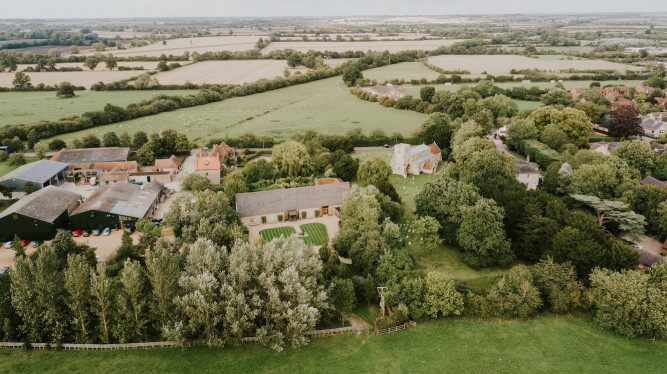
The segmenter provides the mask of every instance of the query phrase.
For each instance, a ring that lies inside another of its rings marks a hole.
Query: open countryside
[[[667,17],[660,5],[614,0],[572,3],[401,0],[379,5],[366,2],[305,3],[292,0],[238,2],[197,0],[158,7],[146,0],[120,1],[85,7],[72,0],[32,8],[18,2],[3,4],[0,42],[0,373],[198,373],[202,372],[277,373],[664,373],[667,361]]]
[[[348,93],[349,89],[337,78],[327,79],[245,97],[234,98],[193,108],[182,109],[157,115],[57,136],[67,142],[91,134],[101,135],[109,131],[124,132],[140,128],[147,132],[157,132],[167,129],[177,129],[187,132],[189,137],[198,142],[226,136],[235,137],[248,132],[261,136],[266,135],[283,139],[310,129],[331,134],[343,134],[352,128],[361,128],[368,132],[376,128],[381,128],[388,134],[399,132],[407,136],[425,120],[425,115],[408,111],[388,110],[373,104],[361,101]]]

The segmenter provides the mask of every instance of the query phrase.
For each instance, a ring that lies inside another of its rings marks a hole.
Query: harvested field
[[[329,66],[333,68],[335,68],[342,65],[343,64],[348,61],[352,60],[354,59],[348,58],[341,58],[339,59],[325,59],[324,62],[327,66]]]
[[[394,79],[402,79],[406,80],[426,78],[428,81],[437,79],[440,74],[424,66],[421,62],[404,62],[406,63],[401,63],[363,71],[364,78],[376,79],[379,83]]]
[[[46,85],[52,85],[67,81],[76,86],[82,86],[88,88],[95,83],[100,81],[107,83],[130,78],[143,74],[143,71],[78,71],[76,72],[32,72],[26,73],[31,79],[31,84],[36,85],[43,82]],[[12,87],[12,83],[15,73],[9,73],[5,72],[0,74],[0,87]]]
[[[253,49],[260,36],[219,36],[211,37],[186,38],[167,40],[165,45],[159,42],[142,47],[124,49],[105,52],[111,53],[115,56],[159,56],[163,54],[181,55],[188,50],[191,53],[196,52],[201,53],[209,51],[241,51]]]
[[[387,50],[393,53],[405,50],[434,50],[442,46],[448,46],[461,41],[461,39],[449,39],[445,40],[422,40],[390,41],[359,41],[349,42],[351,41],[337,42],[333,41],[329,42],[307,42],[301,41],[279,42],[274,42],[262,50],[262,54],[267,54],[272,51],[277,50],[292,49],[304,53],[310,50],[343,52],[350,51],[383,51]]]
[[[56,92],[0,92],[0,126],[11,124],[27,124],[42,120],[55,120],[70,115],[79,115],[87,111],[102,110],[107,103],[124,107],[131,103],[136,103],[156,95],[161,94],[173,96],[180,95],[196,94],[199,90],[171,90],[167,91],[149,90],[133,90],[129,91],[77,91],[75,98],[63,99],[56,97]]]
[[[247,132],[260,136],[268,136],[278,139],[285,139],[292,135],[310,129],[331,134],[342,134],[353,128],[361,128],[367,135],[372,129],[381,128],[388,134],[399,132],[407,136],[427,118],[425,114],[382,107],[378,104],[364,101],[349,93],[350,88],[344,85],[340,77],[331,78],[252,95],[230,99],[191,108],[182,109],[109,125],[101,126],[57,136],[67,142],[91,133],[100,136],[109,131],[124,132],[134,132],[140,130],[151,133],[166,129],[174,129],[186,133],[192,141],[202,144],[208,139],[214,138],[235,137]]]
[[[156,69],[159,62],[157,61],[129,61],[127,62],[118,62],[118,67],[132,67],[130,68],[142,67],[146,70],[152,70]],[[83,71],[90,71],[90,68],[85,67],[84,63],[70,62],[66,63],[60,63],[56,64],[56,68],[69,68],[78,67],[83,69]],[[112,71],[107,68],[105,63],[101,61],[97,66],[94,71]],[[29,67],[35,67],[35,64],[19,64],[17,71],[21,71]],[[116,67],[113,71],[119,71]]]
[[[642,71],[642,67],[616,63],[601,60],[581,59],[576,59],[568,60],[563,57],[548,56],[548,58],[532,58],[514,55],[441,55],[428,58],[428,62],[431,64],[447,70],[467,70],[474,74],[481,74],[485,71],[489,74],[497,75],[508,74],[511,69],[537,69],[544,70],[555,73],[566,69],[589,70],[617,70],[622,72],[628,70]]]
[[[285,60],[229,60],[227,61],[208,61],[200,62],[170,71],[159,73],[155,76],[161,84],[183,84],[189,82],[196,84],[240,84],[254,82],[260,79],[272,79],[283,75],[284,70],[289,67]],[[290,69],[293,74],[296,71],[304,72],[308,69]]]

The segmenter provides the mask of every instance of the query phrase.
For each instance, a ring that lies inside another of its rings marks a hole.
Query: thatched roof
[[[51,223],[80,199],[80,195],[74,192],[65,189],[52,186],[48,186],[26,196],[5,210],[0,215],[0,219],[12,214],[16,213],[42,221]]]
[[[350,188],[349,182],[332,184],[265,191],[236,194],[236,204],[237,210],[242,217],[283,212],[290,210],[295,210],[334,205],[342,205],[344,194],[348,192]]]

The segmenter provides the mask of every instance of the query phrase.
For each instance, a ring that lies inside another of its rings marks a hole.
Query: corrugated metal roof
[[[142,190],[140,186],[134,184],[119,182],[101,188],[91,196],[77,209],[73,213],[73,215],[84,213],[91,210],[96,210],[106,212],[137,218],[144,218],[152,205],[158,198],[160,192],[150,188],[145,188]]]
[[[46,182],[65,169],[69,167],[68,164],[60,162],[48,160],[40,160],[35,162],[23,165],[3,176],[0,180],[1,181],[12,179],[18,179],[42,183]]]
[[[68,190],[52,186],[47,187],[26,196],[5,210],[0,214],[0,218],[16,213],[47,222],[52,222],[57,218],[78,200],[80,199],[80,195]]]
[[[334,205],[342,205],[344,196],[349,191],[350,187],[349,182],[345,182],[318,186],[313,186],[274,190],[236,194],[236,204],[238,212],[242,217],[281,212],[285,211]]]
[[[53,156],[51,160],[63,162],[70,164],[73,163],[90,163],[114,161],[126,161],[130,152],[130,148],[108,147],[104,148],[67,149],[63,149]]]

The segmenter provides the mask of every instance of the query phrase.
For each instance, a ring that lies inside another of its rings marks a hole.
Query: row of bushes
[[[196,94],[184,96],[177,96],[157,95],[150,99],[136,104],[130,104],[125,108],[107,104],[103,110],[87,112],[80,116],[69,116],[56,121],[41,121],[26,125],[22,124],[6,126],[0,130],[0,141],[17,136],[22,140],[26,140],[29,132],[34,131],[42,138],[77,131],[88,128],[156,114],[163,112],[220,101],[227,98],[244,96],[331,77],[336,74],[332,69],[310,71],[304,74],[294,75],[287,78],[278,77],[272,80],[263,80],[238,86],[228,85],[220,86],[212,85]],[[114,84],[107,85],[100,83],[96,87],[101,90],[109,90]]]
[[[58,91],[59,89],[57,84],[52,86],[50,85],[46,85],[42,83],[37,84],[37,85],[22,89],[17,89],[13,87],[0,87],[0,92],[24,92],[45,91]],[[84,91],[87,89],[82,86],[74,86],[74,90],[79,91]]]
[[[520,153],[528,156],[542,168],[545,169],[552,163],[560,160],[560,154],[546,145],[536,140],[529,139],[521,141],[518,146],[517,149]]]

